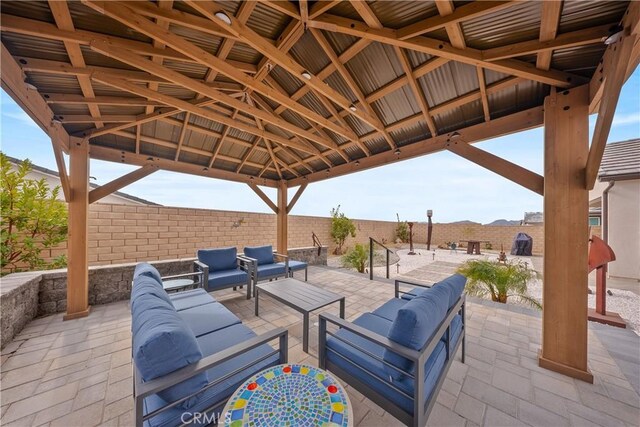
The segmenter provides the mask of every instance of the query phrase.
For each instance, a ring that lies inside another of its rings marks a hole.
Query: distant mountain
[[[484,225],[495,226],[507,226],[520,225],[521,221],[519,220],[513,220],[499,219],[487,224]]]
[[[475,225],[480,225],[482,224],[473,221],[467,220],[463,220],[461,221],[452,222],[449,224],[458,224]]]

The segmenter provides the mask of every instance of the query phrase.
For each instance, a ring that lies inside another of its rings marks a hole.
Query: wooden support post
[[[278,188],[277,200],[278,204],[277,221],[277,252],[284,255],[287,255],[288,247],[288,225],[287,202],[287,181],[280,181]]]
[[[588,125],[589,95],[588,84],[574,89],[558,92],[554,91],[545,99],[544,108],[545,140],[544,145],[544,233],[545,237],[542,346],[539,357],[539,363],[541,367],[592,383],[594,379],[587,366],[587,298],[588,260],[588,193],[584,185],[585,167],[588,155],[589,133]]]
[[[87,316],[90,309],[88,302],[88,235],[89,181],[89,141],[78,138],[70,137],[70,182],[71,196],[69,204],[67,290],[67,310],[63,320],[69,320]]]

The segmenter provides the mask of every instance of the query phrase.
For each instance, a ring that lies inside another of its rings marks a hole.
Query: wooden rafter
[[[167,9],[169,10],[173,8],[173,0],[159,0],[158,7],[162,9]],[[164,29],[168,29],[170,22],[162,18],[157,18],[156,23]],[[163,58],[159,56],[152,56],[151,60],[161,66],[163,62]],[[149,82],[148,87],[149,89],[157,91],[159,86],[158,82]],[[164,49],[166,45],[154,39],[153,44],[154,47],[160,49]],[[155,110],[153,106],[147,106],[145,111],[147,115],[151,113]],[[176,155],[176,160],[179,153],[179,148]]]
[[[290,1],[286,0],[268,0],[263,3],[273,9],[291,17],[297,20],[301,19],[299,11]]]
[[[95,188],[89,192],[89,204],[93,203],[132,183],[137,181],[157,171],[159,167],[149,164],[113,180],[106,184]]]
[[[374,29],[361,22],[333,15],[325,14],[309,22],[309,26],[330,31],[338,32],[375,41],[446,58],[475,66],[480,66],[500,72],[526,78],[535,81],[559,87],[568,87],[583,82],[584,78],[563,71],[551,70],[540,70],[528,63],[512,59],[506,59],[495,61],[486,61],[482,59],[482,51],[470,48],[460,49],[442,41],[421,36],[406,40],[399,40],[395,30],[386,28],[380,29]]]
[[[289,203],[288,204],[286,210],[288,214],[293,208],[307,187],[308,183],[305,183],[301,185],[300,186]]]
[[[319,0],[314,3],[309,12],[309,18],[312,19],[323,14],[324,13],[329,11],[333,7],[341,2],[343,0]]]
[[[544,42],[555,39],[560,21],[563,4],[563,0],[557,1],[546,1],[542,3],[541,21],[539,39],[540,42]],[[538,53],[536,61],[536,67],[543,70],[547,70],[550,68],[553,51],[551,50],[546,50]]]
[[[399,59],[409,83],[412,92],[424,116],[427,125],[432,136],[434,136],[438,134],[435,122],[431,116],[429,107],[423,92],[418,83],[416,78],[413,73],[410,61],[405,52],[400,47],[395,47],[396,53]]]
[[[93,98],[88,98],[82,95],[59,93],[45,93],[44,97],[47,104],[63,104],[67,105],[88,104],[106,105],[115,106],[163,106],[163,104],[138,97],[105,96],[97,96]]]
[[[462,13],[460,11],[454,12],[453,0],[436,0],[436,6],[441,17],[434,17],[433,19],[446,23],[444,25],[448,37],[452,46],[459,49],[466,49],[466,43],[462,29],[460,25],[462,20],[456,20],[452,18],[458,15],[464,14],[464,9]],[[500,2],[474,2],[465,7],[472,7],[481,8],[490,4],[491,3],[500,3]],[[502,6],[506,7],[511,5],[507,2],[502,2],[502,5],[498,4],[498,8]]]
[[[66,1],[49,0],[49,7],[53,16],[57,26],[62,30],[71,31],[75,30],[72,18]],[[84,68],[86,64],[79,44],[65,40],[64,45],[71,64],[75,67]],[[85,98],[93,98],[95,95],[90,79],[86,76],[77,76],[78,83]],[[99,118],[101,114],[98,106],[94,104],[88,104],[88,108],[92,117]],[[95,126],[100,129],[104,124],[100,121],[96,121]]]
[[[484,118],[487,122],[491,120],[488,99],[487,94],[486,83],[484,74],[484,70],[480,67],[476,67],[476,69],[478,80],[479,88],[483,110]]]
[[[65,162],[62,150],[59,145],[52,141],[52,146],[60,180],[60,182],[65,200],[68,203],[71,199],[71,193],[69,179]]]
[[[183,124],[180,133],[178,140],[178,144],[174,160],[178,161],[180,154],[181,149],[188,129],[188,124],[190,117],[191,113],[190,112],[186,112]]]
[[[251,189],[271,208],[273,212],[277,214],[279,210],[275,203],[274,204],[268,196],[255,184],[255,183],[252,182],[248,183],[248,184]]]
[[[137,125],[136,127],[135,140],[135,152],[136,154],[140,154],[141,134],[141,125]]]

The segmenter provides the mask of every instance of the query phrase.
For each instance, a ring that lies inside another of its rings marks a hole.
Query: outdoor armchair
[[[252,267],[251,267],[253,283],[254,288],[259,281],[270,280],[281,277],[288,277],[289,273],[289,260],[288,256],[275,252],[270,244],[265,246],[245,247],[242,257],[250,260]]]
[[[209,292],[229,288],[233,288],[247,286],[247,299],[251,299],[251,284],[253,263],[245,258],[237,255],[237,249],[234,247],[222,248],[198,250],[197,255],[198,260],[194,262],[194,271],[201,271],[204,277],[203,288]]]

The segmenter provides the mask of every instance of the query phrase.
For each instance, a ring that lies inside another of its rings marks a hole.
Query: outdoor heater
[[[433,211],[431,210],[427,210],[428,223],[427,238],[427,250],[431,250],[430,249],[432,234],[432,227],[433,229],[432,219]]]

